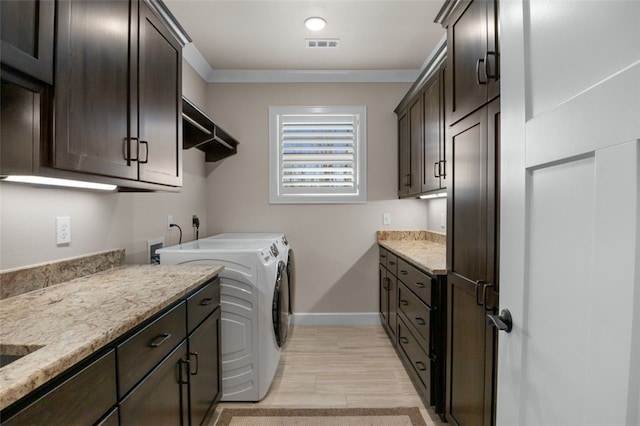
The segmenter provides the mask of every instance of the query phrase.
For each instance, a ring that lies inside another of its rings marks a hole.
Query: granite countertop
[[[183,265],[140,265],[121,267],[79,278],[50,287],[26,293],[0,301],[0,350],[2,354],[27,355],[0,369],[0,409],[3,409],[141,323],[218,274],[223,266]]]
[[[419,268],[433,275],[447,275],[446,262],[446,235],[427,231],[378,231],[378,244],[395,254],[405,259]]]

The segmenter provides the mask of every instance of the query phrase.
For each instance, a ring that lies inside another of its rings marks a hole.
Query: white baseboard
[[[314,325],[339,326],[373,325],[380,325],[380,317],[378,312],[364,312],[362,313],[293,313],[291,318],[292,324],[297,326]]]

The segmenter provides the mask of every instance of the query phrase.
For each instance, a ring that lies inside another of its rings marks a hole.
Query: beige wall
[[[294,299],[294,312],[303,313],[375,312],[378,308],[378,285],[376,231],[380,229],[425,229],[427,220],[425,200],[397,200],[397,129],[394,109],[409,88],[409,84],[209,84],[206,109],[216,122],[240,141],[238,154],[208,167],[207,190],[209,231],[213,234],[225,231],[276,231],[286,233],[296,254],[297,286]],[[364,204],[332,205],[269,205],[268,200],[268,111],[269,105],[363,105],[367,106],[368,138],[368,202]],[[391,213],[392,226],[382,226],[382,213]]]
[[[184,152],[184,185],[180,193],[113,193],[51,188],[41,188],[18,184],[0,183],[0,269],[5,269],[80,255],[112,248],[125,248],[127,263],[146,263],[147,239],[164,237],[167,244],[177,244],[179,232],[174,228],[170,231],[166,230],[166,215],[173,215],[174,222],[180,225],[184,232],[183,241],[193,239],[191,216],[196,213],[201,220],[201,233],[207,231],[206,183],[203,153],[193,149]],[[183,81],[183,91],[187,97],[198,102],[204,102],[206,83],[185,63]],[[57,246],[55,238],[55,216],[70,216],[72,241],[67,246]]]

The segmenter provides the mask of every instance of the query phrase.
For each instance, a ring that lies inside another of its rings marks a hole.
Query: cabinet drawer
[[[186,302],[181,303],[136,333],[117,347],[118,365],[118,386],[120,398],[122,397],[186,337]]]
[[[418,337],[424,339],[425,349],[428,353],[430,346],[430,337],[432,309],[429,306],[420,301],[416,295],[405,286],[402,282],[399,286],[398,309],[408,323],[412,325],[418,333]]]
[[[398,326],[399,344],[402,350],[407,357],[413,369],[417,374],[426,389],[430,389],[431,365],[431,360],[422,349],[402,319],[398,320]]]
[[[398,271],[397,276],[407,287],[418,295],[423,302],[433,307],[432,298],[432,290],[435,281],[428,275],[420,271],[404,260],[400,258],[398,261]]]
[[[393,275],[397,275],[397,267],[399,260],[397,256],[389,251],[387,251],[386,262],[385,266]]]
[[[34,402],[16,415],[7,420],[3,420],[2,424],[9,426],[42,424],[53,425],[81,425],[94,424],[112,407],[117,403],[115,375],[116,364],[114,351],[112,350],[105,355],[89,365]]]
[[[216,278],[208,283],[202,288],[187,299],[187,319],[188,333],[190,333],[211,313],[220,305],[220,279]]]
[[[385,266],[386,268],[386,263],[387,255],[388,251],[384,248],[383,247],[379,247],[379,262],[380,264]]]

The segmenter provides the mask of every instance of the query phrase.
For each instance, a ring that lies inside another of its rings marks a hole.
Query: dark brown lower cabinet
[[[120,422],[121,426],[146,424],[159,426],[166,425],[188,425],[188,414],[186,388],[186,383],[188,371],[186,360],[187,356],[187,345],[184,341],[142,381],[120,404]]]
[[[394,346],[397,344],[397,302],[398,282],[395,275],[396,269],[397,257],[384,249],[380,247],[381,257],[385,263],[379,264],[379,289],[380,299],[379,306],[381,321]]]
[[[450,127],[448,135],[448,198],[447,267],[448,271],[447,376],[446,418],[451,424],[464,426],[481,425],[488,426],[495,423],[496,354],[497,342],[496,329],[486,324],[486,314],[495,312],[498,305],[499,284],[498,279],[498,201],[497,184],[498,180],[499,124],[499,98]]]
[[[207,421],[221,395],[220,308],[220,280],[215,278],[192,292],[185,298],[166,308],[133,330],[120,337],[90,357],[1,412],[2,425],[16,426],[37,424],[90,426],[145,425],[199,425]],[[192,333],[187,336],[187,323]]]
[[[8,426],[44,424],[49,425],[91,425],[95,423],[117,403],[116,382],[115,372],[116,366],[115,350],[110,350],[108,353],[76,372],[72,372],[70,377],[47,391],[15,415],[9,418],[2,416],[2,424]]]
[[[222,387],[220,347],[221,337],[219,332],[221,324],[221,311],[218,307],[188,338],[189,354],[189,366],[190,370],[189,385],[190,425],[200,425],[205,422],[214,403],[220,399]]]
[[[432,406],[437,414],[444,416],[445,396],[445,379],[446,305],[446,275],[432,276],[415,267],[408,261],[380,246],[379,282],[380,290],[380,312],[382,324],[404,365],[418,393],[426,406]]]

